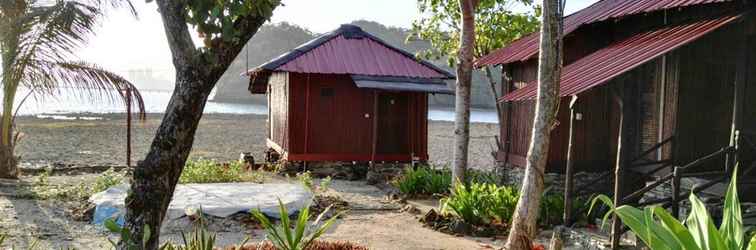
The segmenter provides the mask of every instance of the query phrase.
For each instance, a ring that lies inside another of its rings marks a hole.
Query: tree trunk
[[[520,193],[520,197],[512,221],[512,225],[506,246],[507,249],[517,250],[530,249],[532,245],[532,241],[536,235],[537,219],[539,212],[539,207],[544,187],[544,175],[547,162],[550,142],[550,131],[554,129],[559,100],[559,84],[561,73],[561,33],[562,5],[560,0],[544,0],[543,8],[539,66],[537,101],[531,140],[527,157],[526,169]]]
[[[499,101],[500,96],[496,89],[496,83],[493,77],[490,66],[486,66],[485,68],[484,66],[484,71],[489,84],[490,89],[491,87],[492,96],[497,113],[497,122],[498,120],[500,126],[502,126],[504,121],[503,112],[503,108],[500,102]],[[502,138],[501,130],[499,130],[499,138]],[[501,150],[501,148],[498,149]]]
[[[166,0],[157,0],[158,10],[162,17],[164,27],[176,70],[176,86],[146,158],[137,164],[131,182],[131,189],[126,199],[125,227],[130,233],[129,243],[122,238],[117,249],[129,249],[130,245],[146,249],[158,249],[160,228],[169,204],[185,163],[193,145],[194,136],[210,92],[217,81],[246,43],[269,17],[270,13],[251,14],[237,21],[234,28],[242,35],[221,41],[216,45],[201,51],[195,48],[186,21],[186,7],[184,1]],[[144,227],[149,227],[151,234],[147,242],[143,242]],[[275,6],[269,10],[272,13]]]
[[[0,178],[10,179],[14,179],[18,178],[18,172],[17,168],[18,158],[14,155],[14,151],[12,146],[8,146],[0,145]]]
[[[470,98],[474,53],[475,35],[474,10],[477,4],[476,0],[460,0],[460,8],[462,15],[462,30],[460,48],[458,57],[456,90],[455,107],[456,112],[455,119],[455,132],[454,164],[452,171],[452,181],[454,185],[465,182],[465,174],[468,162],[469,132],[471,97]]]

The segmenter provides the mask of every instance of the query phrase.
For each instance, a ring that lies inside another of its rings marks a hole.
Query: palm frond
[[[143,98],[137,88],[130,82],[124,78],[112,72],[106,70],[96,65],[84,62],[55,62],[37,60],[30,62],[21,84],[25,87],[33,91],[36,96],[55,96],[60,94],[61,89],[76,89],[75,93],[80,93],[86,95],[90,98],[106,97],[110,102],[120,98],[124,103],[130,98],[139,115],[140,119],[145,119],[145,108]]]

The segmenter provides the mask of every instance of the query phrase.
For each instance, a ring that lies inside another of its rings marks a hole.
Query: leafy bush
[[[275,245],[277,249],[284,250],[302,250],[306,249],[329,228],[330,228],[338,217],[338,214],[318,226],[321,220],[330,209],[329,207],[317,217],[317,218],[309,227],[307,224],[310,217],[309,210],[309,206],[305,206],[299,213],[298,219],[292,230],[292,226],[288,216],[288,212],[285,205],[279,199],[279,209],[281,217],[281,221],[280,225],[273,225],[263,213],[259,209],[251,211],[254,218],[260,222],[267,233],[267,238]]]
[[[310,190],[313,190],[314,188],[313,178],[310,172],[308,171],[300,173],[298,173],[296,175],[299,182],[305,187]]]
[[[220,164],[213,160],[201,159],[196,160],[191,160],[187,161],[179,180],[180,183],[217,183],[240,182],[263,182],[263,178],[262,174],[256,171],[246,171],[243,164],[238,161],[234,161],[224,164]]]
[[[405,169],[403,175],[393,181],[393,185],[398,188],[401,193],[408,195],[420,195],[443,194],[448,193],[451,186],[451,173],[447,170],[436,170],[426,166],[415,169],[409,167]]]
[[[450,214],[455,216],[470,224],[479,225],[504,222],[511,218],[518,199],[518,193],[514,188],[506,186],[498,186],[494,184],[474,183],[468,186],[460,185],[453,189],[451,196],[441,200],[441,212],[445,214]]]
[[[467,186],[461,185],[455,188],[450,196],[441,200],[441,212],[445,214],[454,216],[468,223],[476,225],[481,225],[495,223],[506,223],[511,219],[517,204],[519,197],[519,192],[514,186],[499,186],[495,184],[487,183],[473,183]],[[540,207],[539,220],[539,224],[544,226],[560,224],[562,221],[563,205],[564,201],[561,195],[543,195]]]
[[[721,226],[717,229],[704,204],[695,194],[691,193],[689,199],[691,206],[691,211],[684,224],[676,219],[660,206],[648,206],[641,209],[626,205],[615,208],[610,197],[603,195],[597,196],[592,202],[591,208],[598,200],[606,204],[612,209],[604,216],[603,223],[614,212],[642,241],[652,249],[678,249],[695,250],[720,249],[741,250],[747,244],[747,250],[756,250],[756,237],[751,238],[749,243],[746,243],[742,221],[741,209],[737,191],[737,167],[734,172],[726,194],[723,211],[723,219]]]

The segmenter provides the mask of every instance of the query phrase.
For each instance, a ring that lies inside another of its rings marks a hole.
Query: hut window
[[[322,88],[321,91],[321,96],[324,97],[330,97],[334,96],[334,89],[332,88]]]

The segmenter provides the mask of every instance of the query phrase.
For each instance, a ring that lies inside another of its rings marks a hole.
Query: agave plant
[[[689,199],[691,206],[691,211],[685,223],[680,222],[663,208],[659,206],[648,206],[641,209],[626,205],[615,207],[610,198],[604,195],[599,195],[592,201],[591,208],[599,201],[608,205],[611,210],[604,215],[602,226],[610,214],[615,214],[647,245],[653,250],[668,249],[703,250],[742,250],[746,245],[740,205],[737,190],[737,169],[736,167],[726,194],[723,212],[723,220],[719,228],[716,227],[704,204],[695,194],[691,193]],[[748,242],[746,250],[756,250],[756,235]]]
[[[281,217],[281,223],[277,225],[272,224],[270,221],[259,209],[251,211],[252,215],[260,222],[267,233],[267,238],[280,250],[302,250],[306,249],[329,228],[331,227],[340,214],[337,214],[320,225],[320,222],[331,208],[331,205],[323,211],[312,224],[308,226],[308,220],[310,219],[309,206],[305,206],[300,212],[295,225],[293,225],[293,231],[286,206],[279,200],[279,210]]]
[[[14,117],[27,97],[32,96],[36,98],[59,94],[61,88],[67,88],[93,96],[119,97],[124,100],[134,98],[141,114],[144,114],[144,106],[141,95],[130,82],[118,75],[93,64],[76,60],[75,52],[93,32],[104,12],[106,6],[127,6],[134,11],[129,0],[56,0],[50,1],[28,0],[1,0],[0,5],[0,55],[2,63],[0,70],[0,81],[3,93],[2,108],[2,116],[0,120],[0,178],[15,178],[17,174],[16,167],[18,160],[13,151],[19,137],[13,130]],[[30,92],[16,105],[17,95],[20,89],[25,89]]]

